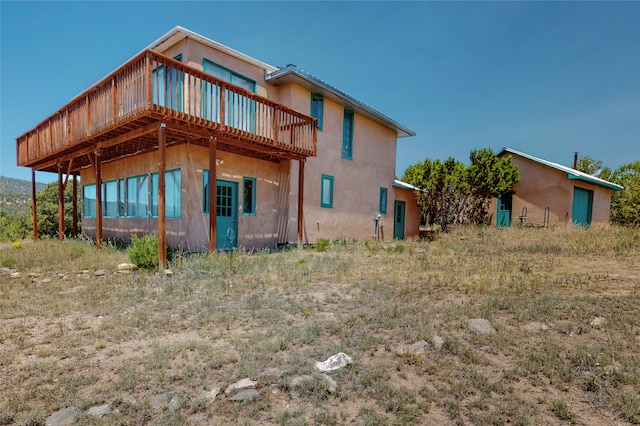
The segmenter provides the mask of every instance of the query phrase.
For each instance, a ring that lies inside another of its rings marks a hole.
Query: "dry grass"
[[[0,266],[9,265],[22,273],[17,279],[0,272],[0,424],[42,424],[46,415],[70,405],[83,409],[107,403],[118,410],[98,421],[84,413],[77,416],[77,424],[189,424],[204,415],[209,424],[380,424],[584,424],[603,425],[640,422],[640,229],[596,228],[517,229],[460,228],[431,242],[362,243],[344,240],[333,241],[321,251],[311,249],[269,253],[235,253],[177,258],[172,265],[173,278],[150,273],[114,274],[116,264],[127,260],[124,252],[109,248],[97,253],[88,242],[42,242],[0,249]],[[246,403],[231,402],[224,394],[211,404],[195,402],[199,393],[249,377],[253,379],[270,366],[286,372],[277,384],[259,383],[260,398]],[[354,365],[332,374],[338,385],[337,393],[328,393],[325,383],[317,380],[293,394],[287,385],[292,377],[309,372],[314,362],[343,351],[354,358]],[[442,350],[429,346],[424,354],[398,357],[393,348],[437,336],[444,338]],[[466,328],[467,318],[487,317],[498,332],[492,336],[475,335]],[[168,391],[175,392],[177,404],[170,409],[152,409],[148,398]],[[529,331],[524,326],[538,321],[549,329]],[[93,276],[97,268],[111,272],[106,278]],[[590,325],[595,317],[605,318],[601,326]]]

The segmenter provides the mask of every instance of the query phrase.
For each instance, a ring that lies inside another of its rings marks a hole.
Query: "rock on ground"
[[[249,378],[245,378],[233,384],[229,385],[225,391],[226,395],[234,391],[238,390],[242,390],[246,389],[255,388],[257,382],[253,381]]]
[[[488,320],[483,318],[468,319],[468,327],[474,332],[480,334],[491,335],[496,334],[496,330],[492,326]]]
[[[424,353],[426,348],[429,344],[424,340],[408,345],[401,345],[396,348],[395,352],[398,356],[409,355],[416,355]]]
[[[67,407],[54,413],[45,419],[45,426],[65,426],[72,425],[75,415],[79,412],[79,408],[75,407]]]

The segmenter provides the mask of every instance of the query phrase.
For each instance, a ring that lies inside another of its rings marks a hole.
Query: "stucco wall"
[[[280,218],[286,216],[286,211],[282,207],[282,187],[288,182],[288,170],[279,164],[236,155],[219,151],[217,157],[222,162],[217,167],[217,179],[238,183],[238,245],[247,248],[274,247],[278,241],[278,233],[283,231]],[[209,244],[209,213],[203,213],[202,203],[203,197],[203,170],[208,169],[208,150],[202,146],[184,144],[167,148],[167,170],[181,169],[181,218],[166,218],[167,240],[171,246],[182,248],[189,251],[206,251]],[[102,181],[107,181],[156,172],[158,158],[156,153],[149,153],[102,164]],[[103,218],[103,238],[115,237],[128,240],[133,233],[140,235],[157,232],[157,218]],[[243,177],[251,177],[256,179],[256,215],[244,215],[242,211],[242,185]],[[95,219],[82,218],[83,232],[90,237],[95,237]],[[92,169],[84,169],[81,174],[82,182],[86,184],[95,183],[95,177]]]
[[[345,237],[361,239],[370,239],[374,232],[373,216],[379,209],[380,188],[387,188],[388,192],[386,213],[381,220],[391,223],[393,219],[393,183],[395,176],[395,165],[397,136],[394,132],[357,113],[354,114],[353,149],[352,160],[342,158],[342,138],[344,106],[324,97],[323,129],[318,132],[318,145],[317,156],[307,159],[305,169],[304,202],[304,238],[306,242],[315,242],[319,238],[336,238]],[[281,86],[280,98],[293,108],[309,114],[311,92],[297,85],[288,84]],[[291,161],[291,193],[288,237],[290,241],[295,241],[297,234],[298,161]],[[323,174],[334,178],[333,208],[321,208],[321,179]]]
[[[397,200],[405,201],[406,208],[405,219],[405,238],[415,237],[419,235],[420,219],[420,210],[417,204],[416,197],[413,191],[395,187],[393,189],[396,201]],[[388,219],[388,223],[385,223],[387,229],[385,231],[385,239],[390,239],[394,236],[392,232],[393,226],[393,211],[391,211],[391,215]]]
[[[549,206],[549,225],[561,225],[570,224],[572,219],[573,194],[574,186],[593,191],[592,222],[608,222],[611,196],[612,190],[585,182],[568,179],[567,173],[516,155],[511,155],[512,163],[519,167],[520,181],[514,187],[511,221],[512,225],[519,223],[518,217],[522,215],[523,207],[527,208],[527,224],[540,225],[544,223],[544,209]],[[493,200],[490,209],[492,216],[492,224],[495,226],[497,206],[497,200]]]

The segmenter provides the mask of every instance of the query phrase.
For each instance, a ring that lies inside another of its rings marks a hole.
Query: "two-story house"
[[[418,235],[419,214],[411,188],[395,180],[396,139],[414,135],[414,131],[294,65],[277,68],[178,26],[16,140],[18,165],[58,173],[60,187],[79,176],[82,183],[82,232],[100,242],[103,238],[116,237],[127,240],[131,234],[158,233],[160,240],[189,251],[224,249],[236,247],[258,248],[291,242],[315,242],[319,238],[347,238],[367,239],[382,233],[386,239]],[[375,214],[380,216],[376,229]]]

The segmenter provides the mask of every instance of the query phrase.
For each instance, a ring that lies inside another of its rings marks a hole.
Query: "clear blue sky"
[[[640,159],[640,2],[184,2],[1,2],[0,175],[30,179],[30,170],[15,166],[15,139],[178,24],[270,64],[280,66],[293,63],[417,131],[417,136],[398,140],[397,173],[400,177],[407,166],[421,160],[452,157],[467,163],[470,149],[487,147],[496,150],[506,146],[570,166],[574,151],[599,159],[612,168]],[[54,174],[37,173],[37,181],[48,182],[57,179]]]

